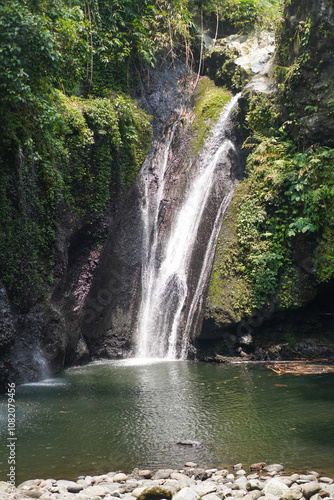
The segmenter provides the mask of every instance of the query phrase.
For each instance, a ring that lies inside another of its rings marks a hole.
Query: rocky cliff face
[[[326,228],[320,230],[316,239],[310,234],[301,233],[295,236],[292,245],[290,271],[294,277],[289,286],[281,280],[265,307],[254,307],[251,296],[252,290],[243,273],[238,244],[237,225],[242,200],[249,197],[254,185],[246,180],[239,187],[223,222],[215,259],[201,335],[196,340],[200,355],[202,347],[207,354],[219,352],[232,355],[239,351],[244,355],[251,354],[259,359],[281,357],[283,350],[269,348],[272,344],[297,343],[300,338],[315,337],[315,344],[332,340],[334,311],[329,297],[333,295],[334,285],[329,272],[324,284],[317,274],[317,260],[322,243],[327,239],[328,251],[331,255]],[[274,73],[278,88],[277,100],[279,112],[276,127],[283,126],[287,138],[293,141],[300,151],[311,145],[316,149],[319,145],[333,147],[334,127],[333,101],[334,93],[333,81],[334,67],[334,12],[332,2],[310,0],[302,2],[292,0],[286,3],[283,22],[279,28],[276,40],[277,44],[274,62]],[[319,350],[313,349],[313,355],[334,355],[332,348]],[[290,287],[293,293],[288,302],[284,297]],[[332,224],[329,214],[325,224]],[[289,353],[285,352],[286,358],[293,355]],[[269,179],[267,189],[271,190]],[[294,352],[298,357],[298,348]],[[263,201],[258,200],[259,207]],[[328,205],[328,215],[331,209]]]
[[[63,199],[58,206],[58,224],[53,249],[51,277],[40,272],[40,279],[33,282],[28,273],[23,285],[16,280],[17,293],[13,297],[13,285],[11,295],[3,284],[0,289],[0,371],[3,390],[7,379],[18,383],[37,380],[58,372],[66,365],[86,358],[88,354],[87,347],[82,339],[80,325],[82,305],[90,287],[93,273],[98,263],[102,244],[106,241],[108,229],[123,198],[123,194],[119,181],[119,165],[115,164],[113,170],[114,177],[110,181],[112,194],[110,203],[101,214],[88,213],[84,215],[75,212]],[[22,254],[14,255],[12,265],[16,268],[22,268],[22,274],[31,264],[33,248],[26,247],[23,240],[22,245],[23,249]],[[96,149],[91,147],[87,150],[88,164],[96,164],[101,145],[109,142],[108,135],[104,134],[103,139],[96,137]],[[22,215],[26,218],[26,226],[36,224],[36,207]],[[24,186],[17,193],[16,205],[20,207],[23,198],[29,199]],[[12,166],[13,172],[22,167],[14,158]],[[44,264],[36,258],[37,273]],[[22,165],[27,169],[31,166],[27,163]],[[79,165],[71,164],[73,170]],[[8,264],[7,275],[11,270]],[[22,276],[19,269],[17,275]],[[38,190],[36,186],[34,196]],[[85,195],[83,187],[82,197]]]
[[[9,379],[18,383],[38,380],[61,370],[65,364],[84,358],[88,351],[79,341],[81,335],[79,318],[80,304],[80,296],[90,285],[91,276],[97,262],[98,255],[96,239],[91,237],[89,229],[80,224],[76,224],[70,216],[63,223],[61,232],[56,237],[54,285],[44,288],[45,296],[41,299],[33,300],[31,304],[27,304],[24,310],[9,301],[4,285],[0,289],[1,313],[0,321],[1,343],[1,358],[0,362],[1,378],[3,385]]]
[[[334,55],[333,51],[334,37],[334,12],[333,3],[323,0],[318,1],[312,0],[303,1],[293,0],[286,4],[284,11],[284,20],[281,25],[278,33],[276,59],[278,81],[284,84],[285,104],[285,118],[290,121],[291,132],[295,138],[299,137],[308,143],[333,144],[334,130]]]
[[[203,146],[211,126],[214,122],[211,115],[219,115],[216,110],[221,110],[230,97],[223,89],[218,90],[209,79],[204,78],[199,85],[200,91],[193,92],[194,75],[187,74],[184,66],[180,65],[151,73],[149,86],[145,85],[142,90],[142,104],[154,117],[154,138],[149,155],[127,201],[112,227],[105,247],[85,306],[82,327],[83,335],[93,357],[121,357],[128,356],[134,353],[136,327],[142,293],[142,271],[145,258],[144,224],[141,206],[148,204],[149,218],[154,218],[158,209],[158,226],[151,231],[157,231],[159,243],[156,250],[157,263],[163,259],[166,243],[172,229],[173,217],[187,197],[185,193],[189,186],[195,170],[202,167],[202,163],[196,159]],[[187,284],[187,299],[182,312],[184,320],[180,321],[185,326],[188,311],[200,272],[206,249],[205,243],[210,239],[210,235],[223,191],[227,195],[236,178],[242,178],[244,162],[236,163],[226,175],[225,185],[216,186],[214,195],[207,205],[202,224],[198,232],[196,248],[191,256],[191,271]],[[158,178],[161,174],[161,157],[168,156],[167,166],[162,180]],[[170,297],[166,291],[165,301],[170,300],[173,308],[173,293],[177,293],[175,284],[171,284]],[[161,200],[157,196],[159,186],[163,186],[163,195]],[[151,233],[148,237],[150,247],[154,238]],[[231,129],[225,133],[232,138]]]

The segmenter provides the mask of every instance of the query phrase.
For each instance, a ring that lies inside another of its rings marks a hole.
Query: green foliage
[[[0,68],[0,88],[4,96],[4,100],[14,104],[18,102],[34,105],[49,91],[50,86],[57,86],[62,85],[67,89],[73,89],[80,79],[84,68],[88,50],[88,45],[86,39],[87,26],[82,11],[77,7],[68,8],[59,0],[55,0],[49,3],[36,4],[35,2],[26,0],[21,1],[11,0],[0,7],[0,31],[1,35]]]
[[[324,147],[311,147],[302,152],[288,139],[283,126],[279,130],[277,122],[278,113],[275,101],[260,96],[250,99],[246,121],[253,134],[253,139],[248,139],[247,143],[254,142],[258,144],[249,156],[247,166],[249,193],[241,204],[238,220],[238,240],[240,248],[240,260],[243,264],[243,274],[251,287],[254,303],[258,307],[264,306],[274,294],[278,294],[282,305],[286,307],[299,305],[298,286],[294,287],[298,280],[293,261],[294,239],[303,235],[317,254],[316,271],[318,281],[325,281],[334,276],[334,269],[332,256],[333,244],[331,232],[334,222],[334,150]]]
[[[12,299],[24,310],[46,293],[46,285],[52,283],[54,266],[53,259],[55,238],[65,212],[75,214],[77,223],[83,221],[94,229],[94,221],[101,220],[119,195],[129,190],[147,154],[151,139],[150,119],[129,97],[115,94],[113,88],[124,88],[124,75],[128,74],[128,61],[153,62],[150,58],[154,51],[152,25],[157,26],[156,11],[148,2],[114,2],[46,0],[9,0],[0,6],[0,279],[6,286]],[[104,60],[108,46],[106,40],[116,44],[110,56],[114,63],[113,67]],[[84,92],[91,86],[97,98],[84,98]],[[97,85],[93,84],[95,62],[97,67]]]
[[[130,86],[130,71],[137,70],[137,66],[145,64],[152,67],[156,64],[158,52],[169,52],[173,59],[180,50],[186,51],[188,55],[190,48],[190,30],[192,26],[192,22],[187,6],[187,0],[138,0],[103,0],[98,2],[94,0],[72,0],[82,7],[90,27],[90,59],[87,63],[87,76],[86,89],[89,94],[100,95],[107,83],[114,89],[122,91],[128,91]]]
[[[280,16],[283,2],[279,0],[195,0],[191,3],[195,9],[202,9],[207,15],[214,14],[218,16],[219,20],[224,22],[230,26],[234,32],[247,32],[255,28],[267,28],[271,27],[273,23],[277,23]]]

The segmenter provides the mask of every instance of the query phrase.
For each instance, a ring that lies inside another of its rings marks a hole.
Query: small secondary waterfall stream
[[[226,132],[240,95],[239,93],[227,103],[196,161],[180,203],[171,214],[170,230],[163,236],[160,229],[160,216],[164,201],[168,196],[168,185],[166,178],[171,165],[172,156],[170,151],[177,123],[171,128],[152,163],[144,165],[142,172],[142,210],[143,230],[142,290],[136,330],[136,358],[163,358],[174,359],[186,357],[189,337],[202,307],[203,295],[211,271],[215,248],[223,215],[231,200],[237,181],[231,180],[231,163],[236,158],[235,147],[228,137]],[[191,292],[190,281],[193,272],[192,261],[201,236],[200,229],[206,222],[206,213],[213,198],[215,202],[215,212],[211,229],[203,242],[205,250]],[[227,179],[225,189],[221,189]]]

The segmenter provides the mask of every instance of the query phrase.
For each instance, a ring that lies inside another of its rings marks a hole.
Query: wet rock
[[[197,441],[187,440],[183,440],[185,441],[181,441],[177,442],[177,445],[186,446],[200,446],[203,444]]]
[[[259,471],[265,469],[263,468],[267,466],[267,463],[265,462],[257,462],[259,463],[254,463],[250,465],[250,470],[253,471]]]

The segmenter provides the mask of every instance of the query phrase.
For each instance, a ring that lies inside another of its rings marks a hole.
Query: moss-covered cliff
[[[58,371],[67,363],[88,353],[80,340],[80,312],[111,223],[128,196],[136,176],[149,150],[152,134],[151,118],[132,97],[135,89],[140,96],[140,72],[155,64],[157,52],[172,51],[171,61],[175,58],[181,36],[183,46],[188,43],[189,14],[185,4],[140,2],[94,1],[79,0],[43,2],[8,0],[0,5],[0,301],[0,386],[5,383],[9,375],[14,381],[32,380],[45,375],[45,367],[52,373]]]
[[[331,112],[333,59],[333,10],[329,2],[309,1],[302,4],[298,2],[286,2],[283,20],[278,29],[274,72],[278,89],[272,94],[245,93],[242,104],[242,117],[250,135],[244,146],[250,149],[251,153],[248,158],[246,179],[240,185],[222,226],[210,286],[201,339],[225,339],[225,343],[216,345],[213,351],[234,352],[246,343],[248,350],[267,342],[296,341],[299,335],[331,336],[333,329],[333,307],[328,298],[333,291],[334,162],[333,136],[334,118]]]

